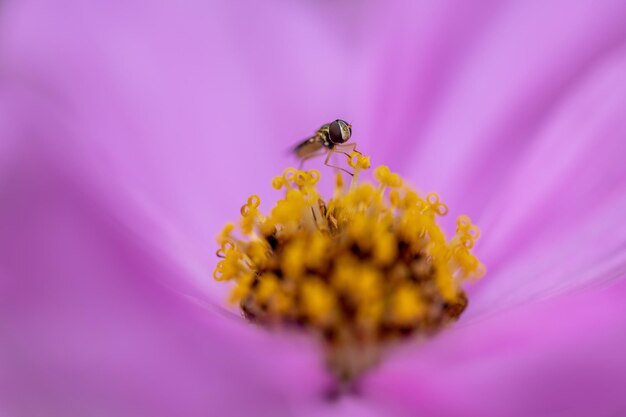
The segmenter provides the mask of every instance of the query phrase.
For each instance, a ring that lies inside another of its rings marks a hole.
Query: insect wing
[[[293,152],[297,157],[302,158],[315,152],[323,148],[323,144],[320,138],[314,136],[304,141],[293,148]]]

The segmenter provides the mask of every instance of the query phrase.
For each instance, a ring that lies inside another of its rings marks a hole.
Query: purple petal
[[[2,61],[0,108],[2,146],[0,227],[1,231],[0,330],[0,394],[1,409],[11,414],[82,415],[284,415],[318,401],[327,381],[317,351],[307,342],[266,336],[215,307],[203,287],[210,281],[209,248],[226,212],[231,217],[243,196],[254,191],[276,171],[275,159],[263,157],[266,147],[274,155],[286,145],[278,138],[293,137],[303,123],[295,102],[307,107],[304,118],[319,120],[317,107],[329,112],[326,92],[306,79],[332,77],[340,62],[331,71],[322,58],[336,54],[336,43],[308,36],[316,26],[302,17],[303,11],[247,5],[241,9],[198,3],[186,10],[136,7],[128,3],[84,7],[67,1],[62,7],[32,2],[3,4],[1,53]],[[237,33],[238,26],[256,27],[268,36],[267,45],[284,53],[283,67],[273,65],[266,69],[267,78],[277,80],[258,87],[253,82],[266,56],[257,46],[266,41],[252,32]],[[301,48],[302,42],[285,43],[294,26],[300,28],[309,48]],[[285,25],[266,25],[258,13],[274,14]]]
[[[4,84],[17,85],[32,93],[46,96],[56,115],[83,139],[67,146],[77,159],[147,205],[155,214],[166,221],[199,270],[212,261],[206,255],[224,221],[232,220],[249,193],[272,194],[270,179],[294,160],[287,158],[287,149],[305,136],[313,133],[320,124],[341,114],[350,119],[345,91],[337,86],[350,76],[349,45],[337,44],[333,26],[325,22],[324,16],[312,17],[308,9],[287,7],[281,2],[264,4],[200,2],[154,6],[153,2],[135,1],[94,4],[66,1],[62,7],[45,2],[27,1],[7,4],[3,9],[2,59]],[[322,22],[325,29],[326,36],[318,36]]]
[[[554,298],[549,301],[532,303],[464,326],[459,325],[420,347],[409,346],[379,368],[364,384],[365,396],[384,402],[400,415],[449,416],[591,416],[616,416],[626,413],[626,354],[626,280],[622,279],[612,286]]]
[[[272,337],[216,309],[207,300],[207,294],[194,285],[182,259],[186,254],[176,252],[158,220],[146,215],[144,208],[105,179],[91,176],[89,167],[76,165],[75,158],[64,156],[63,144],[79,139],[41,111],[54,112],[32,100],[28,106],[38,123],[27,125],[23,113],[15,112],[2,127],[2,136],[16,141],[3,142],[3,164],[0,185],[0,266],[0,409],[8,415],[72,416],[77,415],[126,416],[285,415],[295,404],[316,401],[327,381],[316,350],[309,342]]]
[[[473,290],[469,314],[473,315],[602,280],[609,280],[626,272],[626,230],[620,219],[626,208],[626,166],[624,162],[626,129],[626,49],[626,2],[592,2],[509,3],[491,2],[462,6],[440,3],[380,9],[386,32],[377,42],[368,79],[378,80],[368,91],[377,99],[371,109],[371,132],[385,132],[385,139],[370,138],[372,143],[383,143],[373,155],[380,154],[388,163],[405,163],[409,178],[422,188],[439,192],[452,209],[447,224],[458,214],[468,213],[484,232],[476,250],[490,272]]]
[[[626,230],[622,218],[626,208],[626,168],[622,155],[626,154],[626,86],[623,75],[626,71],[626,48],[621,50],[596,65],[562,101],[538,134],[536,141],[527,151],[514,169],[507,189],[501,191],[490,203],[485,216],[484,238],[479,246],[491,273],[479,286],[474,298],[475,303],[490,309],[502,304],[521,302],[537,295],[546,295],[598,281],[617,278],[626,274]]]
[[[495,193],[508,188],[508,181],[518,164],[523,164],[526,151],[541,140],[541,133],[586,81],[618,51],[626,36],[626,29],[621,23],[626,15],[626,4],[609,1],[572,4],[558,1],[547,4],[521,3],[486,3],[479,14],[473,7],[475,15],[450,5],[448,20],[471,21],[453,31],[461,40],[443,44],[444,49],[458,48],[455,64],[439,87],[435,107],[426,121],[407,132],[410,140],[402,144],[411,175],[420,185],[440,191],[453,207],[462,207],[475,217],[496,197]],[[451,31],[442,25],[429,37],[439,39],[441,34]],[[615,107],[603,111],[615,115]],[[572,138],[561,138],[566,144]],[[445,60],[440,66],[449,67]]]

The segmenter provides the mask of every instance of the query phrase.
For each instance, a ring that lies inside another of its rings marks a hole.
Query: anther
[[[468,303],[460,283],[483,275],[486,269],[471,252],[480,232],[467,216],[458,217],[455,237],[447,239],[435,218],[448,214],[448,208],[434,192],[422,197],[408,187],[399,175],[382,165],[374,170],[377,185],[359,181],[360,172],[370,167],[369,158],[355,151],[347,155],[348,164],[355,171],[349,188],[344,187],[344,177],[337,172],[333,197],[326,201],[316,188],[322,174],[316,170],[303,171],[290,168],[271,180],[273,188],[284,193],[268,216],[259,211],[260,200],[257,195],[250,196],[242,207],[238,232],[233,224],[226,225],[218,237],[220,248],[216,254],[220,259],[213,273],[214,280],[234,282],[230,301],[238,304],[245,318],[259,325],[271,327],[294,327],[317,336],[323,345],[329,369],[343,382],[350,382],[378,361],[384,348],[416,336],[430,335],[458,318]]]

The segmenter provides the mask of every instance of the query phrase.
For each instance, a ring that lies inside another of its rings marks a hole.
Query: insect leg
[[[357,144],[355,143],[351,143],[353,144],[343,144],[335,145],[334,149],[347,150],[349,149],[351,152],[355,152],[359,154],[361,154],[361,152],[356,149]]]
[[[326,149],[322,149],[321,152],[314,152],[301,158],[299,166],[299,168],[297,169],[302,170],[303,165],[306,160],[321,156],[326,152]]]
[[[357,150],[356,149],[357,144],[340,144],[342,145],[337,145],[333,148],[335,152],[340,153],[347,156],[349,158],[351,158],[351,154],[346,151],[350,150],[352,152],[356,152],[357,154],[362,155],[362,153]]]
[[[330,158],[334,151],[335,150],[329,150],[328,154],[324,162],[324,165],[341,170],[341,171],[345,172],[351,176],[355,175],[354,174],[345,169],[341,167],[329,164],[328,162]]]

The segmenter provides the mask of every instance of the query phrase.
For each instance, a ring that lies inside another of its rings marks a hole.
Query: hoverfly
[[[333,153],[341,153],[349,156],[348,151],[352,152],[356,151],[356,144],[345,144],[350,138],[352,134],[352,125],[343,120],[338,119],[330,123],[322,125],[313,136],[305,140],[296,146],[293,151],[297,157],[301,159],[300,168],[306,160],[326,154],[325,165],[331,167],[339,169],[351,175],[354,175],[342,167],[329,164],[329,160]]]

